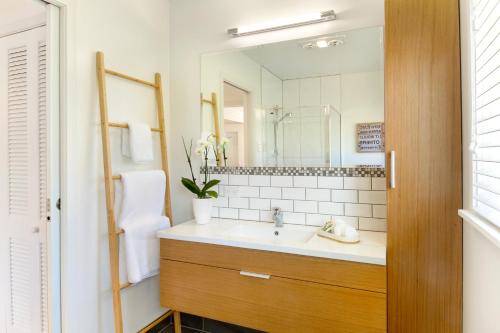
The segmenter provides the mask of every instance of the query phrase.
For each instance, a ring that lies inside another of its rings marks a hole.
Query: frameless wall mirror
[[[351,167],[384,167],[384,124],[383,27],[372,27],[313,38],[288,41],[219,53],[203,54],[201,60],[201,87],[203,96],[217,95],[218,103],[217,107],[220,136],[227,139],[225,165],[230,166],[259,167]],[[202,138],[215,133],[214,117],[210,105],[201,104]]]

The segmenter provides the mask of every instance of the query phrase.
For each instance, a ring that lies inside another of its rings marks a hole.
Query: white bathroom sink
[[[285,224],[282,228],[276,228],[273,223],[213,218],[210,223],[203,225],[198,224],[194,221],[188,221],[157,232],[159,238],[182,241],[206,243],[210,244],[293,254],[376,264],[385,265],[386,245],[386,233],[376,232],[360,231],[361,242],[354,244],[345,244],[317,236],[316,232],[319,227],[302,225]]]
[[[237,238],[246,239],[257,240],[269,242],[298,243],[304,243],[310,240],[314,235],[317,228],[293,226],[289,225],[278,228],[272,224],[266,223],[256,223],[252,225],[248,225],[240,224],[230,228],[224,232],[224,235]]]

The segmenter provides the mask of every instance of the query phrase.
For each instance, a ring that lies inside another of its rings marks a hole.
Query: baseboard
[[[139,331],[137,332],[140,333],[146,333],[150,331],[150,330],[154,328],[161,322],[172,315],[174,311],[170,310],[168,311],[159,317],[149,324]]]

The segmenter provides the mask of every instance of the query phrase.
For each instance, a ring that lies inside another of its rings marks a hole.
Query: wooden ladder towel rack
[[[169,177],[167,155],[166,136],[161,75],[155,72],[154,82],[150,82],[111,70],[105,68],[104,61],[104,55],[101,51],[96,53],[96,66],[98,83],[103,155],[108,229],[110,264],[114,313],[115,333],[122,333],[123,329],[121,299],[121,290],[131,286],[129,282],[120,284],[119,273],[119,255],[118,250],[119,240],[119,236],[124,233],[124,229],[117,229],[116,225],[114,207],[114,185],[113,181],[122,179],[119,175],[113,175],[110,149],[109,128],[128,128],[128,124],[110,122],[108,119],[107,96],[106,91],[106,74],[110,75],[154,88],[155,92],[156,105],[158,120],[158,128],[152,128],[151,131],[159,133],[160,139],[161,156],[162,168],[165,173],[166,181],[165,201],[164,205],[165,213],[172,226],[172,213],[171,209]],[[173,313],[175,324],[175,332],[180,333],[180,314],[176,311],[169,311],[159,318],[165,318]]]
[[[220,128],[218,110],[217,97],[216,93],[211,93],[211,100],[203,98],[203,94],[201,94],[200,99],[200,100],[202,107],[204,103],[212,105],[211,106],[214,122],[214,126],[215,136],[217,147],[219,147],[221,139],[220,132]],[[219,158],[216,165],[221,166],[221,161]]]

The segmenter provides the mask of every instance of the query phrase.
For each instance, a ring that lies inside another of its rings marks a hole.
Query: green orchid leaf
[[[213,180],[208,181],[202,189],[202,192],[205,192],[212,187],[220,183],[220,180],[216,179],[211,179]]]
[[[181,181],[184,186],[190,191],[195,194],[196,194],[199,198],[202,193],[202,192],[196,183],[194,183],[191,179],[185,178],[183,177]]]
[[[211,197],[214,198],[218,198],[218,193],[215,191],[207,191],[206,194]]]

